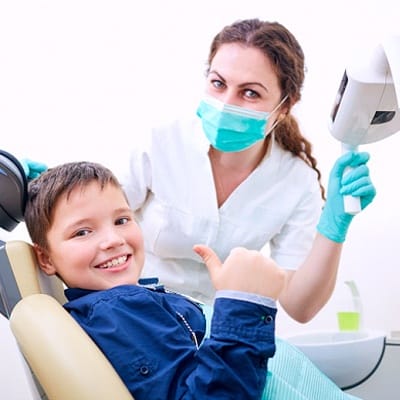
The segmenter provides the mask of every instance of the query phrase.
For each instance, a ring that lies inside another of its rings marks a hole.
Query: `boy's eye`
[[[90,230],[86,229],[80,229],[82,230],[78,230],[74,235],[76,237],[80,237],[88,235],[90,232]]]
[[[116,225],[122,225],[126,224],[131,220],[127,217],[123,217],[116,220]]]

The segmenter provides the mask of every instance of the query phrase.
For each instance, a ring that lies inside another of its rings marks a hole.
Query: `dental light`
[[[365,57],[359,57],[350,64],[344,73],[329,120],[329,128],[332,135],[342,143],[342,151],[348,151],[357,150],[359,145],[375,142],[383,139],[399,131],[400,125],[400,36],[393,36],[384,41]],[[361,210],[359,197],[345,196],[344,205],[346,212],[355,214]]]

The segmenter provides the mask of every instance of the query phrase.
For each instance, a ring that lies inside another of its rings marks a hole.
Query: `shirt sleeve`
[[[254,399],[261,398],[266,381],[268,360],[275,352],[275,343],[274,336],[276,309],[269,308],[259,304],[220,297],[216,299],[212,322],[210,338],[205,340],[196,355],[197,367],[187,379],[188,392],[183,399]]]

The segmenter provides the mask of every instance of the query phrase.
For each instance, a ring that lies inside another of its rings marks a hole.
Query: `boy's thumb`
[[[222,264],[219,258],[215,252],[209,247],[205,245],[194,245],[193,249],[203,260],[205,264],[212,275],[214,271],[222,265]]]

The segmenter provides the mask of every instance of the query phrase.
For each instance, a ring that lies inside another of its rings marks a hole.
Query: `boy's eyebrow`
[[[133,214],[134,214],[134,210],[133,212],[132,208],[128,207],[122,207],[115,210],[116,213],[127,212]]]
[[[89,217],[85,217],[78,220],[72,222],[65,227],[68,229],[73,229],[82,225],[84,225],[92,220],[94,218]],[[129,213],[127,214],[134,215],[134,211],[129,207],[121,207],[114,210],[114,214]]]
[[[70,229],[75,229],[77,227],[84,225],[90,221],[92,219],[88,218],[81,218],[81,219],[73,221],[65,226],[67,227],[65,228]]]

